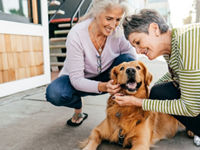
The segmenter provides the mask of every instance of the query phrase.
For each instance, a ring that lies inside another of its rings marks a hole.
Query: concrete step
[[[69,28],[70,27],[70,23],[65,23],[63,24],[59,24],[58,27],[61,28]],[[72,26],[73,27],[75,24],[72,25]]]
[[[58,76],[59,75],[59,71],[52,71],[51,74],[51,81],[55,80]]]
[[[67,38],[65,37],[59,37],[55,38],[50,38],[50,42],[65,42]]]
[[[50,15],[52,15],[56,13],[56,10],[49,10],[48,13]],[[57,14],[64,15],[65,13],[65,11],[61,10],[59,10],[58,9]]]
[[[55,57],[66,57],[66,53],[51,53],[50,56]]]
[[[66,48],[66,46],[64,45],[50,45],[50,49],[57,49]]]
[[[51,66],[63,66],[64,64],[64,62],[51,62],[51,64],[50,62]]]
[[[55,29],[54,34],[58,34],[56,35],[61,34],[68,34],[70,30],[56,30]]]
[[[60,6],[61,2],[60,4],[60,1],[56,0],[51,0],[53,1],[49,2],[49,6]]]

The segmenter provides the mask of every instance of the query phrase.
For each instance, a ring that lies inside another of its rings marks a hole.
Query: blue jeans
[[[179,99],[181,95],[180,90],[176,88],[172,82],[166,82],[168,83],[164,83],[158,84],[153,86],[150,93],[150,99],[167,100]],[[187,129],[192,131],[195,134],[199,136],[200,136],[200,115],[199,115],[195,117],[191,117],[175,115],[171,115],[178,120],[184,125],[185,125]]]
[[[48,86],[46,90],[46,99],[51,103],[56,106],[64,106],[72,108],[78,109],[82,108],[81,96],[82,97],[90,95],[100,95],[100,94],[84,92],[76,90],[71,84],[70,80],[68,75],[63,75],[59,77],[51,83]],[[110,80],[110,72],[113,67],[118,65],[124,62],[134,61],[134,57],[132,55],[128,54],[122,54],[116,58],[110,67],[105,71],[97,76],[93,78],[89,78],[92,80],[106,82]],[[106,93],[101,93],[104,94]]]

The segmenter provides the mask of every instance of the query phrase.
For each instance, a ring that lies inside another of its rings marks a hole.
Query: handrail
[[[53,16],[51,16],[49,20],[49,25],[52,19],[53,20],[57,14],[57,13],[62,6],[65,2],[65,0],[63,0],[59,7],[56,9],[56,11]]]
[[[92,6],[92,2],[91,2],[87,9],[85,13],[88,13],[90,9]]]
[[[76,15],[77,15],[77,19],[78,19],[77,22],[79,20],[80,16],[80,9],[85,1],[86,0],[82,0],[79,4],[76,10],[73,15],[72,14],[70,25],[70,29],[73,25],[73,22]],[[79,14],[77,14],[77,13],[78,13]]]

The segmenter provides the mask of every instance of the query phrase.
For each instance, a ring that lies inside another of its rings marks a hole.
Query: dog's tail
[[[186,130],[186,128],[182,123],[177,120],[178,122],[178,132]]]

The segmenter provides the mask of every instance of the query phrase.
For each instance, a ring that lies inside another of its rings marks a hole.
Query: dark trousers
[[[167,82],[169,83],[165,83],[154,85],[151,90],[150,95],[150,99],[165,100],[169,99],[167,100],[179,99],[181,94],[179,89],[178,89],[174,86],[172,82]],[[190,130],[196,135],[200,136],[200,115],[199,115],[196,117],[190,117],[175,115],[171,115],[178,120],[184,125],[185,125],[188,130]]]
[[[76,90],[72,85],[71,86],[70,80],[68,75],[63,75],[59,77],[51,83],[48,86],[46,90],[46,97],[47,101],[48,101],[54,105],[59,106],[64,106],[77,109],[83,108],[82,107],[81,97],[91,95],[98,95],[100,94],[84,92]],[[98,77],[91,78],[91,80],[106,82],[110,80],[110,72],[113,67],[118,65],[123,62],[127,62],[135,60],[134,59],[134,57],[132,55],[128,54],[122,54],[117,57],[109,68],[105,71],[97,76]]]

